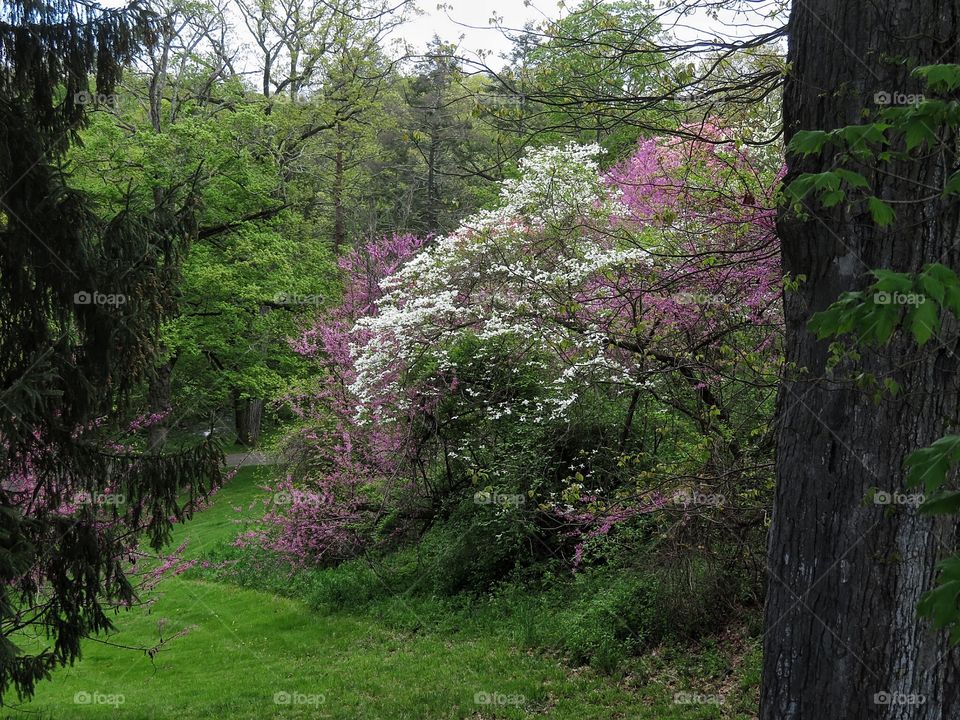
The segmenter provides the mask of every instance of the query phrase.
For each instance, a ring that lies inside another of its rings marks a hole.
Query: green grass
[[[449,718],[642,718],[669,720],[750,716],[736,710],[742,702],[713,705],[679,705],[672,702],[676,690],[716,692],[723,677],[728,694],[746,697],[754,694],[757,680],[749,672],[730,673],[727,656],[716,647],[697,654],[673,651],[641,658],[631,671],[610,677],[588,668],[574,668],[523,645],[508,625],[486,615],[458,629],[455,623],[417,617],[424,612],[445,612],[441,605],[394,598],[385,614],[383,604],[366,613],[316,613],[299,600],[189,577],[165,579],[147,604],[117,617],[118,631],[102,642],[87,641],[82,662],[56,673],[52,682],[41,684],[34,700],[19,707],[39,718],[175,718],[368,718],[382,720]],[[257,487],[269,476],[270,468],[247,467],[217,495],[212,506],[175,531],[173,545],[190,540],[185,557],[196,557],[228,541],[263,509],[254,502],[265,494]],[[115,646],[152,647],[181,631],[151,658],[142,651]],[[492,695],[505,702],[495,704],[476,702]],[[286,697],[295,697],[296,703],[276,703]],[[97,703],[75,702],[95,696]]]
[[[269,500],[269,493],[262,487],[271,482],[276,471],[272,466],[246,466],[237,469],[237,474],[214,495],[210,504],[186,523],[174,528],[170,545],[175,548],[184,541],[189,541],[183,556],[188,559],[198,557],[216,547],[230,542],[251,522],[255,521],[264,511],[263,501]]]

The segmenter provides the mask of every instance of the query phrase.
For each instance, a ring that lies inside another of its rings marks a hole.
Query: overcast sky
[[[522,29],[527,22],[558,18],[562,14],[556,0],[443,0],[442,5],[436,0],[415,0],[422,13],[395,31],[395,37],[410,44],[415,52],[422,52],[435,34],[445,41],[458,43],[461,55],[471,58],[482,52],[488,53],[488,65],[499,66],[498,56],[509,51],[510,42],[494,24],[509,29]],[[786,0],[726,0],[726,5],[741,5],[750,9],[747,13],[725,9],[715,18],[696,6],[702,4],[716,4],[716,0],[652,0],[652,4],[660,17],[661,26],[679,40],[686,42],[715,38],[747,37],[770,29],[780,22],[765,20],[763,13],[782,4]],[[248,34],[235,10],[230,19],[240,42],[248,43]],[[102,5],[113,7],[125,5],[130,0],[99,0]],[[567,10],[578,5],[581,0],[569,0]],[[691,7],[695,9],[682,13],[678,10]]]
[[[435,33],[448,42],[458,42],[462,52],[468,56],[483,50],[492,51],[495,55],[509,51],[510,43],[498,29],[491,27],[491,20],[495,15],[504,28],[521,28],[528,22],[556,18],[559,13],[556,2],[551,0],[544,2],[526,4],[521,0],[446,0],[444,8],[438,9],[437,0],[422,0],[419,4],[423,14],[402,27],[399,34],[418,50],[423,50]]]
[[[419,0],[418,4],[423,14],[404,26],[399,33],[418,50],[422,50],[435,34],[448,41],[456,41],[463,35],[460,45],[462,53],[468,56],[480,50],[492,51],[494,55],[508,51],[510,44],[500,31],[491,27],[491,17],[497,16],[501,25],[510,28],[522,28],[526,22],[557,18],[561,14],[556,0],[535,0],[528,2],[521,0],[446,0],[438,10],[438,0]],[[693,0],[670,0],[664,2],[654,1],[655,11],[664,13],[660,23],[676,37],[685,42],[716,37],[746,37],[772,28],[776,23],[767,20],[763,14],[778,5],[777,0],[741,2],[750,12],[723,11],[716,17],[712,17],[699,7],[682,14],[676,9],[698,4]],[[568,7],[578,5],[577,0],[570,0]]]

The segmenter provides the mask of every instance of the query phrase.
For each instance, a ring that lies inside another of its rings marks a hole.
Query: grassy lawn
[[[368,718],[379,720],[441,718],[699,718],[744,717],[712,704],[674,704],[674,691],[660,680],[629,674],[614,679],[584,668],[573,669],[539,653],[522,650],[496,632],[439,633],[402,630],[365,615],[317,614],[298,601],[211,582],[176,577],[165,580],[154,594],[153,603],[117,617],[118,632],[106,639],[114,645],[88,641],[82,662],[41,685],[34,700],[12,709],[8,717],[23,717],[23,709],[39,718]],[[249,504],[264,493],[257,487],[271,470],[248,466],[217,495],[213,505],[174,533],[175,545],[189,537],[187,558],[235,536],[243,519],[260,511]],[[152,659],[140,650],[119,648],[152,646],[182,630],[186,633],[169,641]]]

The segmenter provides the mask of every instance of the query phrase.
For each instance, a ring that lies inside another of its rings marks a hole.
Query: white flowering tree
[[[603,172],[598,163],[599,147],[571,145],[529,151],[516,178],[503,183],[497,207],[466,219],[456,231],[425,243],[387,274],[377,276],[378,289],[349,332],[349,354],[327,350],[348,395],[350,447],[364,434],[389,434],[394,443],[364,443],[390,449],[393,462],[371,464],[365,492],[375,513],[397,513],[388,497],[416,497],[410,517],[433,517],[474,494],[499,517],[523,517],[527,532],[548,540],[603,532],[642,510],[664,507],[662,498],[694,483],[705,490],[740,479],[746,467],[764,464],[762,443],[773,400],[780,346],[779,271],[768,187],[741,150],[721,143],[650,140],[626,160]],[[400,494],[386,487],[401,480]],[[314,328],[307,339],[325,335]],[[389,478],[376,468],[391,467]]]
[[[378,413],[385,398],[408,398],[409,373],[429,365],[455,373],[450,352],[468,335],[482,342],[505,335],[537,352],[526,356],[539,364],[547,398],[537,407],[522,409],[506,403],[488,408],[492,414],[524,412],[533,421],[557,416],[574,402],[584,385],[611,384],[622,390],[656,385],[655,374],[679,372],[693,389],[708,397],[723,368],[699,364],[707,350],[745,326],[777,328],[778,271],[769,212],[754,201],[733,208],[719,182],[737,180],[736,199],[758,197],[757,179],[744,175],[737,153],[725,158],[711,145],[658,147],[652,144],[606,175],[598,172],[598,146],[551,147],[531,152],[520,165],[520,177],[503,183],[500,207],[471,217],[455,232],[440,238],[384,282],[376,313],[357,321],[353,351],[357,376],[352,386],[363,412]],[[716,183],[714,192],[690,190],[694,179]],[[646,156],[659,151],[658,163],[649,164]],[[763,338],[772,349],[773,335]]]

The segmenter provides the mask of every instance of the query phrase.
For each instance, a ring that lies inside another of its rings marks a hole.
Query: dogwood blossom
[[[388,497],[416,497],[419,484],[432,485],[425,465],[437,459],[441,474],[459,462],[461,471],[492,451],[485,436],[441,435],[437,423],[522,423],[532,427],[561,422],[600,388],[613,396],[646,393],[654,400],[644,406],[652,418],[660,418],[679,403],[706,428],[729,386],[745,374],[748,386],[758,365],[777,363],[780,326],[778,249],[773,228],[772,191],[755,176],[743,150],[716,142],[659,139],[640,142],[636,152],[605,172],[600,170],[598,146],[569,145],[529,150],[516,178],[502,182],[498,205],[467,218],[455,231],[429,240],[397,235],[370,243],[344,257],[345,291],[344,304],[292,342],[294,349],[323,365],[323,390],[291,398],[295,409],[311,425],[298,440],[305,450],[303,493],[280,487],[292,502],[267,514],[269,546],[305,562],[342,558],[360,550]],[[574,533],[585,540],[605,533],[618,521],[649,510],[590,500],[591,511],[565,506],[548,493],[535,506],[581,528]],[[497,464],[482,464],[489,482],[499,479]]]

